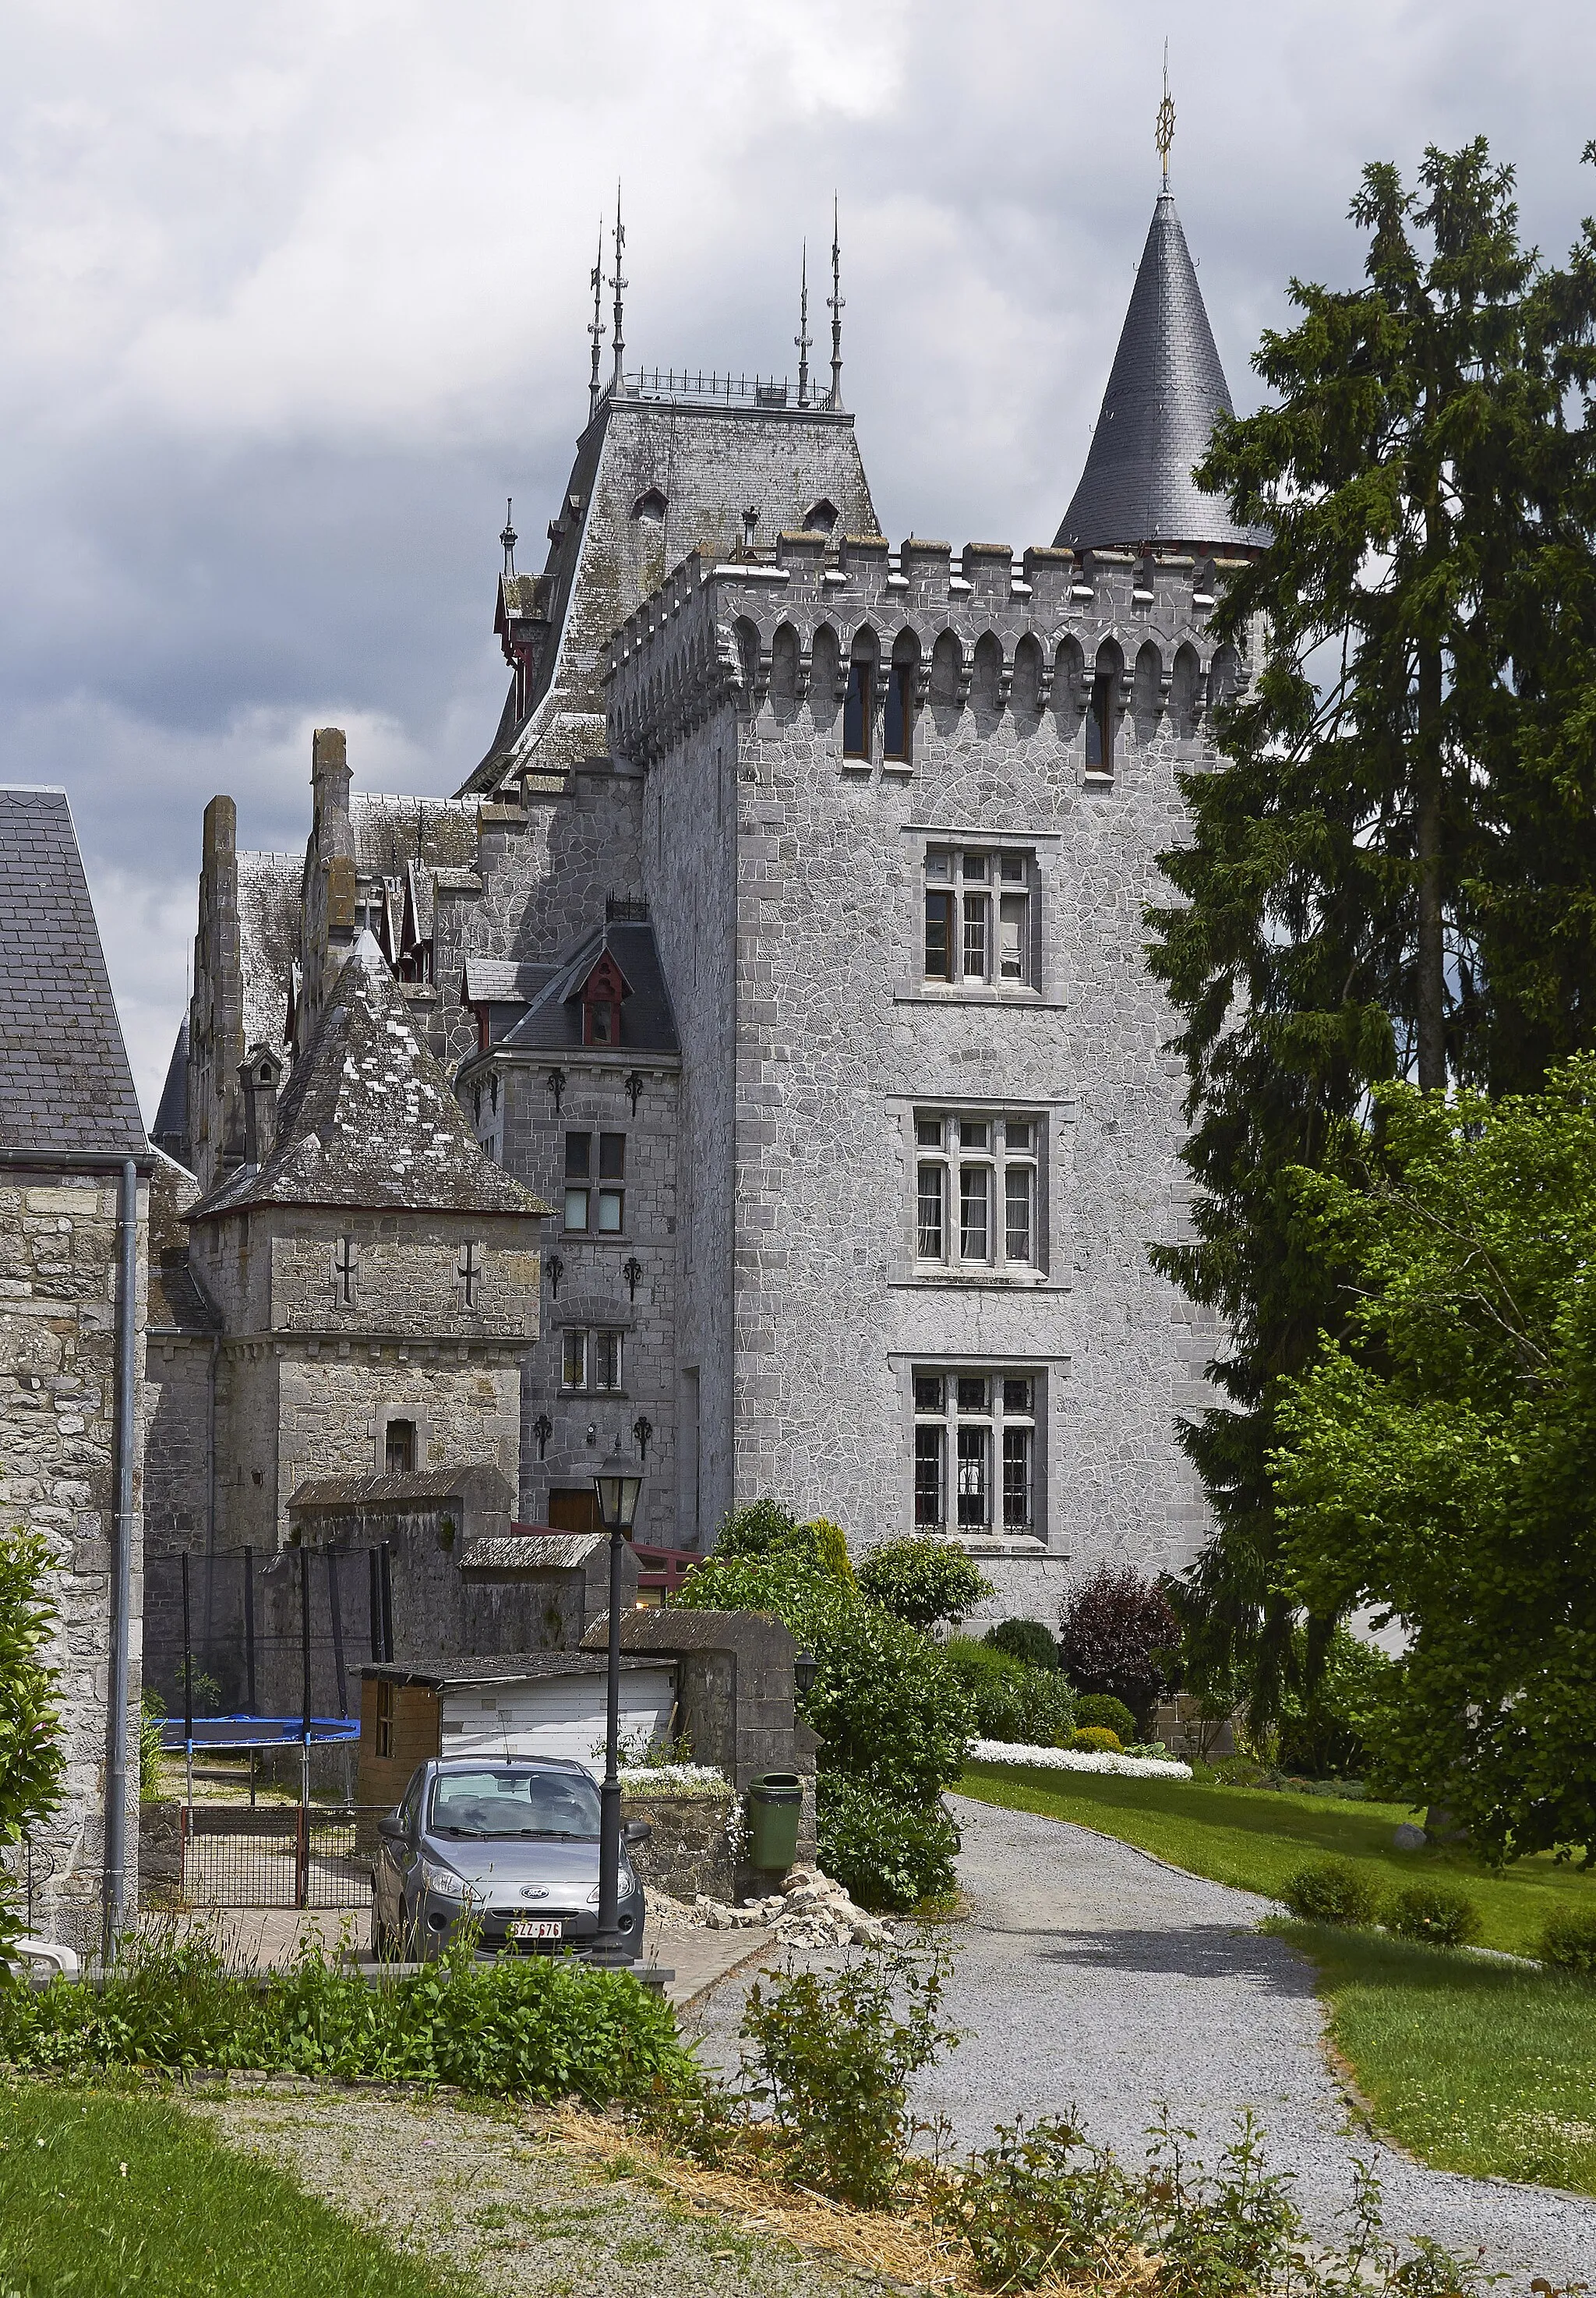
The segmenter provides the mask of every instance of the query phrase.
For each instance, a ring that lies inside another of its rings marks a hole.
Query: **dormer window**
[[[803,525],[807,530],[829,535],[835,529],[839,515],[836,507],[827,498],[822,497],[810,507],[804,516]]]
[[[606,951],[594,966],[580,992],[583,1017],[583,1041],[587,1046],[616,1046],[621,1043],[621,1001],[629,994],[626,981],[612,955]]]

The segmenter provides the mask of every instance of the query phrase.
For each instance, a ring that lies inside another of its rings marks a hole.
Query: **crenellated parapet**
[[[884,537],[783,533],[771,554],[720,561],[692,553],[615,632],[605,670],[612,750],[645,765],[728,702],[749,715],[773,696],[828,715],[847,692],[851,668],[860,663],[903,675],[917,709],[1083,713],[1098,680],[1111,678],[1119,710],[1161,722],[1172,710],[1181,732],[1194,734],[1213,704],[1240,684],[1244,665],[1232,649],[1217,646],[1210,630],[1217,583],[1235,562],[1216,557],[1030,548],[1017,559],[1008,544],[970,543],[955,561],[950,544],[910,536],[894,552]]]

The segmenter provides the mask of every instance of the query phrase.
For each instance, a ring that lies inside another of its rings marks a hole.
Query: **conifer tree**
[[[1452,154],[1428,150],[1412,191],[1387,163],[1368,167],[1350,213],[1369,238],[1363,285],[1344,292],[1293,281],[1298,325],[1265,336],[1254,365],[1277,398],[1254,417],[1221,422],[1197,480],[1274,539],[1227,584],[1214,634],[1240,647],[1253,676],[1215,715],[1223,767],[1183,777],[1193,835],[1161,861],[1182,903],[1149,910],[1150,960],[1182,1018],[1196,1239],[1155,1249],[1156,1262],[1230,1328],[1215,1378],[1227,1401],[1181,1430],[1215,1513],[1216,1534],[1175,1596],[1195,1682],[1249,1690],[1256,1717],[1268,1718],[1295,1666],[1290,1603],[1279,1591],[1279,1529],[1268,1461],[1280,1382],[1297,1374],[1345,1313],[1331,1249],[1302,1219],[1289,1170],[1350,1170],[1371,1087],[1402,1075],[1430,1092],[1551,1057],[1596,1026],[1591,961],[1596,872],[1587,814],[1567,838],[1591,767],[1591,429],[1566,416],[1590,382],[1592,227],[1567,273],[1550,274],[1520,242],[1510,176],[1478,141]],[[1570,633],[1550,633],[1544,616],[1559,580],[1571,584]],[[1329,1619],[1310,1623],[1309,1666],[1329,1636]]]

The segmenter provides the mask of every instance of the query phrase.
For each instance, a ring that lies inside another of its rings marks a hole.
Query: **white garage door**
[[[473,1691],[450,1689],[442,1695],[441,1754],[537,1755],[572,1758],[601,1775],[605,1727],[605,1680],[602,1673],[555,1676]],[[662,1665],[624,1669],[621,1677],[620,1727],[623,1742],[669,1736],[674,1698],[674,1668]]]

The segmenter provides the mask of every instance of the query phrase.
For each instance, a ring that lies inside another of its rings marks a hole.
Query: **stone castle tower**
[[[1142,958],[1143,906],[1162,890],[1155,857],[1183,831],[1177,773],[1215,764],[1210,712],[1248,667],[1208,634],[1216,579],[1256,544],[1189,475],[1228,391],[1168,190],[1158,202],[1086,469],[1050,547],[884,540],[833,352],[831,391],[654,372],[597,381],[540,574],[517,574],[509,526],[494,617],[511,680],[495,737],[450,801],[356,793],[337,730],[316,736],[313,822],[303,867],[237,851],[229,799],[208,809],[193,997],[157,1130],[209,1194],[190,1216],[190,1256],[221,1314],[198,1244],[259,1193],[260,1079],[303,1109],[348,981],[374,1029],[406,1033],[453,1090],[477,1160],[465,1194],[514,1191],[510,1228],[552,1207],[526,1301],[499,1304],[491,1341],[516,1372],[515,1435],[506,1452],[502,1382],[478,1432],[450,1420],[447,1442],[510,1470],[519,1522],[585,1528],[593,1463],[617,1442],[643,1459],[641,1539],[706,1544],[731,1503],[772,1491],[866,1544],[919,1528],[969,1546],[998,1586],[995,1612],[1050,1616],[1064,1575],[1108,1557],[1174,1567],[1197,1545],[1204,1519],[1174,1422],[1200,1405],[1213,1335],[1147,1260],[1186,1218],[1172,1021]],[[394,1297],[383,1346],[446,1352],[474,1343],[453,1279]],[[258,1539],[286,1522],[288,1450],[280,1436]],[[386,1357],[358,1408],[373,1432],[391,1409]],[[330,1253],[346,1228],[306,1214],[306,1252]],[[391,1105],[370,1120],[389,1161],[407,1125]],[[440,1251],[461,1252],[465,1230],[428,1204]],[[244,1465],[220,1432],[224,1482]]]

